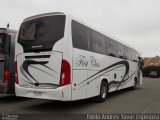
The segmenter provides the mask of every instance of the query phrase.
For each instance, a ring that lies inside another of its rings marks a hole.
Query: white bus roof
[[[47,13],[35,15],[27,18],[23,20],[26,21],[27,21],[35,18],[47,16],[58,15],[67,15],[61,12],[50,12],[52,13]]]

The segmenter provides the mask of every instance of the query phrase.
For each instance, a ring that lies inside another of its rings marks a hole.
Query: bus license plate
[[[42,96],[42,92],[33,92],[34,96]]]

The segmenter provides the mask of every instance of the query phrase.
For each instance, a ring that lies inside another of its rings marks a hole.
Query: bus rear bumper
[[[57,89],[42,89],[28,88],[22,87],[17,84],[15,84],[15,88],[16,96],[26,97],[31,98],[48,99],[52,100],[67,101],[71,101],[71,85],[68,85],[56,88]]]

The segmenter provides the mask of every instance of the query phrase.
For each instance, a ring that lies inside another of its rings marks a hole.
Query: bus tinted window
[[[138,55],[136,51],[134,50],[132,50],[132,61],[133,61],[137,62],[138,60]]]
[[[108,51],[109,45],[109,38],[105,36],[104,40],[105,44],[104,42],[105,46],[105,54],[108,55],[109,49]]]
[[[4,43],[5,35],[0,35],[0,54],[3,54],[4,52]]]
[[[106,54],[105,46],[104,37],[103,35],[93,30],[91,30],[92,46],[92,51],[95,52],[102,54]]]
[[[123,44],[117,41],[94,30],[84,25],[73,20],[72,23],[72,33],[73,47],[78,48],[80,49],[94,52],[115,57],[132,61],[137,61],[137,55],[135,50],[130,48]]]
[[[121,58],[122,59],[126,58],[124,56],[125,52],[124,45],[123,45],[119,43],[117,45],[117,57]]]
[[[127,60],[132,60],[132,49],[128,48],[130,47],[125,47],[125,52]]]
[[[65,16],[63,15],[57,15],[55,16],[49,16],[38,18],[33,19],[25,22],[21,25],[18,38],[18,43],[22,45],[24,49],[24,52],[39,51],[45,51],[52,50],[54,44],[59,40],[64,37],[65,18]]]
[[[108,54],[111,56],[116,57],[117,55],[117,47],[116,42],[110,39],[109,43]]]
[[[72,35],[73,45],[76,49],[77,48],[85,50],[90,50],[90,33],[89,28],[88,28],[81,24],[75,21],[72,21]]]

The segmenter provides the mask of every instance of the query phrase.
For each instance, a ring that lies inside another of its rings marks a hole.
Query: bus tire
[[[137,79],[135,77],[134,81],[134,85],[130,88],[133,90],[137,88]]]
[[[103,81],[101,83],[100,89],[100,93],[98,97],[97,95],[97,101],[100,103],[104,102],[105,101],[106,101],[108,93],[108,87],[107,82]]]

